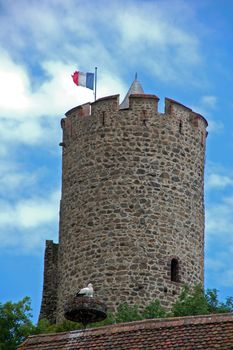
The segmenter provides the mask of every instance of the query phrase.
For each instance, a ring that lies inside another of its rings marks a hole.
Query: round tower
[[[123,302],[143,307],[156,298],[165,306],[170,307],[184,282],[190,284],[203,283],[204,257],[204,195],[203,191],[206,131],[207,123],[204,118],[190,109],[171,99],[165,99],[165,113],[158,113],[158,96],[144,94],[139,82],[134,81],[123,103],[119,107],[119,95],[99,99],[93,103],[76,107],[68,111],[62,120],[63,138],[62,194],[60,212],[60,226],[58,256],[57,301],[57,322],[63,318],[65,300],[80,288],[91,282],[95,290],[95,295],[105,301],[111,310]]]

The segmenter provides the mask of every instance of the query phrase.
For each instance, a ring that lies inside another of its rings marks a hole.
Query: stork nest
[[[69,299],[66,304],[65,308],[64,313],[65,318],[71,321],[76,322],[82,323],[85,328],[90,322],[91,323],[99,322],[103,320],[107,317],[107,307],[99,298],[83,296],[81,297],[76,296]]]

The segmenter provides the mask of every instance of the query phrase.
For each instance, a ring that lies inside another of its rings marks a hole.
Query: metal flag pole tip
[[[96,100],[97,86],[97,67],[95,67],[95,86],[94,97],[95,102]]]

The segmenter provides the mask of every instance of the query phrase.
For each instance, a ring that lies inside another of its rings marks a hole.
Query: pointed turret
[[[135,76],[135,79],[131,85],[122,103],[120,104],[119,109],[122,109],[129,108],[129,96],[133,94],[144,94],[144,91],[140,83],[137,79],[137,73]]]

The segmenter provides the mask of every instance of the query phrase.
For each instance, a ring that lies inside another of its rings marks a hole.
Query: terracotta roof
[[[152,349],[161,350],[169,350],[173,349],[188,350],[204,349],[212,350],[216,349],[227,350],[233,349],[233,313],[231,314],[224,314],[163,319],[156,319],[125,323],[80,331],[73,331],[65,333],[30,336],[21,346],[19,350],[57,350],[61,349],[72,350],[133,350],[148,350]]]

